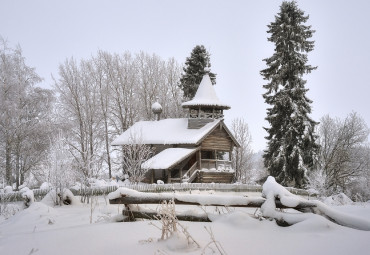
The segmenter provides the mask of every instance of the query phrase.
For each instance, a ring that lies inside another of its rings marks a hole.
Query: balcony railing
[[[232,170],[232,168],[231,161],[226,160],[210,159],[202,159],[201,162],[201,168],[214,169],[224,171],[228,171]]]

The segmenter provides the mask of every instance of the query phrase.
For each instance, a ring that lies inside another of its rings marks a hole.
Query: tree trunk
[[[5,164],[6,172],[5,177],[7,186],[8,185],[12,185],[12,176],[11,159],[11,143],[9,139],[6,139],[5,154]]]
[[[19,180],[20,176],[20,157],[19,148],[17,148],[16,153],[16,165],[15,169],[16,181],[16,188],[18,191],[18,187],[20,186]]]

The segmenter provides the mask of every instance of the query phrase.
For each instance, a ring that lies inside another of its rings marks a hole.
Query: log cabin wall
[[[217,127],[212,133],[205,138],[201,144],[202,151],[203,150],[209,150],[228,151],[232,151],[233,142],[228,133],[222,128]]]
[[[168,145],[170,144],[165,145],[159,144],[154,144],[156,145],[152,145],[153,150],[154,148],[154,153],[157,154],[161,152],[166,149],[171,148],[175,147],[173,146],[175,145]]]
[[[189,118],[188,121],[188,129],[199,129],[204,126],[208,123],[212,122],[215,120],[211,118]]]
[[[155,155],[161,152],[166,149],[171,148],[195,148],[197,147],[193,144],[155,144],[150,146],[156,151],[154,151]]]

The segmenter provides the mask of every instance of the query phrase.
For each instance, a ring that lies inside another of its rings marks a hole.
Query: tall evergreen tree
[[[295,1],[288,2],[284,1],[280,7],[280,11],[275,17],[275,21],[269,24],[267,32],[272,35],[267,39],[275,44],[275,48],[273,56],[264,60],[268,67],[260,72],[263,77],[269,83],[263,86],[268,91],[263,94],[266,103],[270,105],[267,111],[266,119],[271,126],[265,129],[268,133],[268,147],[264,154],[264,164],[272,176],[276,177],[277,181],[286,186],[304,187],[308,182],[307,171],[313,168],[318,152],[319,146],[316,141],[317,137],[314,133],[316,122],[309,117],[312,101],[305,96],[308,89],[304,88],[307,80],[303,80],[303,75],[308,73],[317,68],[307,64],[307,53],[313,51],[315,41],[309,40],[314,32],[311,27],[304,25],[309,17],[304,15],[303,11],[299,9]]]
[[[213,86],[216,82],[216,74],[210,72],[209,70],[211,66],[210,61],[210,55],[206,49],[203,45],[196,45],[191,52],[191,56],[186,59],[185,66],[183,69],[184,73],[181,75],[179,87],[183,90],[184,94],[184,100],[190,100],[194,97],[198,87],[201,81],[204,74],[208,72],[211,79]]]

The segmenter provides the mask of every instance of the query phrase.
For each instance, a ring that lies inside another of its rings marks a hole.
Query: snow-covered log
[[[276,210],[276,199],[278,199],[281,203],[287,207],[294,208],[306,200],[291,193],[282,186],[276,182],[274,178],[270,176],[264,184],[262,194],[266,199],[266,200],[261,207],[262,215],[269,218],[274,218],[278,224],[287,225],[292,225],[296,223],[316,217],[320,217],[319,215],[323,216],[331,221],[340,225],[356,229],[370,231],[370,221],[366,219],[340,212],[330,207],[319,201],[310,201],[310,203],[315,205],[310,208],[310,211],[314,213],[286,213]]]
[[[264,198],[249,197],[241,196],[229,196],[207,195],[193,194],[159,193],[144,193],[125,188],[120,188],[115,191],[109,194],[108,198],[111,204],[159,204],[163,201],[168,201],[173,200],[177,204],[195,205],[214,206],[244,207],[261,207],[265,200]],[[302,201],[296,204],[294,208],[298,209],[305,208],[313,207],[317,206],[309,201]],[[287,206],[281,203],[277,199],[276,204],[276,208],[288,208]]]

